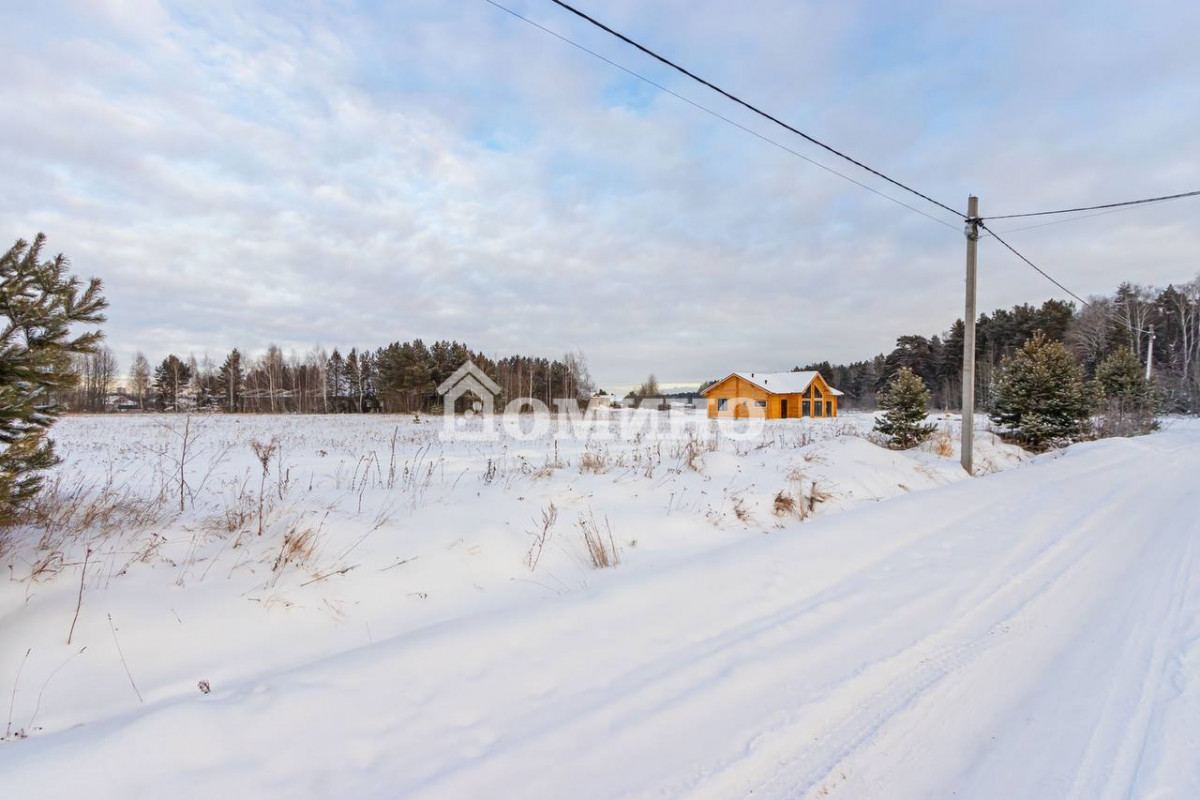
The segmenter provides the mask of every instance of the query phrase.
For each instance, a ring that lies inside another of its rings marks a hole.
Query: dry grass
[[[296,518],[284,535],[279,551],[272,567],[272,572],[278,573],[289,565],[302,566],[312,560],[316,553],[323,524],[313,527],[301,525],[300,518]]]
[[[776,516],[783,517],[794,514],[801,520],[805,520],[815,512],[818,505],[833,498],[832,492],[820,487],[816,481],[808,478],[803,469],[793,468],[786,476],[788,486],[778,492],[774,500],[773,509]]]
[[[933,434],[928,441],[928,445],[930,452],[942,457],[950,457],[955,455],[956,450],[952,435],[947,424]]]
[[[578,522],[583,538],[585,549],[593,567],[598,569],[614,567],[620,564],[620,558],[608,519],[604,518],[604,530],[600,528],[593,514],[580,514]]]
[[[775,497],[773,503],[773,510],[776,516],[789,516],[796,513],[797,507],[797,503],[795,498],[784,490],[780,490]]]
[[[595,474],[602,474],[606,472],[610,469],[610,458],[608,452],[604,450],[597,451],[587,447],[580,457],[579,464],[579,470],[581,473],[588,472]]]
[[[550,502],[548,506],[541,513],[540,520],[535,520],[535,528],[527,532],[535,538],[526,555],[526,564],[532,572],[536,570],[545,546],[550,538],[557,520],[558,510],[554,503]]]
[[[264,522],[264,505],[265,483],[270,471],[270,462],[278,447],[277,440],[273,437],[269,442],[263,443],[255,439],[251,439],[250,446],[261,466],[261,472],[257,511],[258,521],[257,535],[262,537]]]
[[[689,432],[689,437],[673,447],[671,455],[679,461],[678,471],[682,472],[685,468],[697,473],[703,473],[703,455],[707,452],[715,452],[718,448],[718,442],[714,439],[701,439],[693,432]]]
[[[817,504],[825,502],[832,499],[832,493],[826,490],[819,488],[817,483],[813,481],[808,492],[807,501],[808,510],[810,513],[814,511]]]
[[[249,492],[241,491],[217,514],[209,518],[207,526],[211,529],[232,533],[248,530],[250,521],[255,519],[258,499]]]
[[[31,565],[29,574],[24,578],[31,582],[39,582],[55,578],[66,566],[62,551],[55,550],[45,553]]]
[[[739,495],[736,495],[731,498],[734,516],[743,524],[748,525],[753,521],[753,517],[748,507],[746,506],[744,498]]]
[[[105,484],[88,483],[81,480],[68,484],[59,476],[48,483],[20,514],[14,526],[7,531],[15,540],[21,532],[39,533],[38,550],[57,549],[68,541],[86,534],[90,538],[101,540],[115,534],[123,535],[143,531],[166,522],[174,514],[167,510],[164,496],[141,496],[128,487],[117,489]]]

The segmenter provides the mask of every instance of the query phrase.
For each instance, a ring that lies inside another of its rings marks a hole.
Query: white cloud
[[[585,350],[601,383],[627,384],[650,372],[699,380],[739,368],[775,369],[811,360],[868,358],[905,332],[935,332],[961,313],[962,236],[839,180],[652,89],[481,3],[322,7],[283,14],[239,4],[163,8],[115,3],[41,7],[0,35],[10,69],[0,92],[3,231],[11,240],[43,229],[83,272],[104,277],[111,301],[109,342],[126,359],[133,350],[218,353],[232,346],[376,345],[408,337],[456,338],[497,353]],[[1187,41],[1198,11],[1148,4],[1079,18],[1079,8],[992,7],[986,24],[960,6],[928,6],[920,13],[842,4],[763,3],[750,7],[680,2],[649,5],[624,1],[596,11],[767,107],[957,206],[977,190],[986,214],[1191,188],[1200,182],[1196,49]],[[1196,273],[1195,207],[1180,203],[1014,234],[1012,239],[1081,293],[1108,292],[1123,278],[1161,284]],[[776,139],[787,136],[539,2],[520,5],[537,19]],[[1053,287],[994,247],[984,246],[980,309],[1060,295]],[[829,156],[793,138],[787,144],[830,164]]]

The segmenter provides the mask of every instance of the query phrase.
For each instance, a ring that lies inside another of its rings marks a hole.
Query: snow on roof
[[[718,383],[722,383],[730,377],[739,377],[773,394],[800,394],[805,393],[813,380],[819,373],[815,371],[802,371],[798,372],[754,373],[734,372]],[[836,396],[842,396],[843,392],[830,387],[831,393]]]

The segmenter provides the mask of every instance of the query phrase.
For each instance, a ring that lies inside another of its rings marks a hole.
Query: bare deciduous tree
[[[143,352],[139,350],[135,354],[130,373],[130,383],[141,410],[145,410],[145,400],[150,383],[151,375],[151,366]]]

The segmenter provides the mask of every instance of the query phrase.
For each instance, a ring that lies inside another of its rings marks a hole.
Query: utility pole
[[[977,265],[977,246],[979,235],[978,197],[969,195],[965,233],[967,241],[962,386],[961,465],[968,474],[973,474],[973,449],[975,390],[976,279]]]
[[[1151,379],[1152,375],[1152,368],[1155,334],[1154,329],[1151,327],[1146,366],[1145,379],[1148,383]]]

